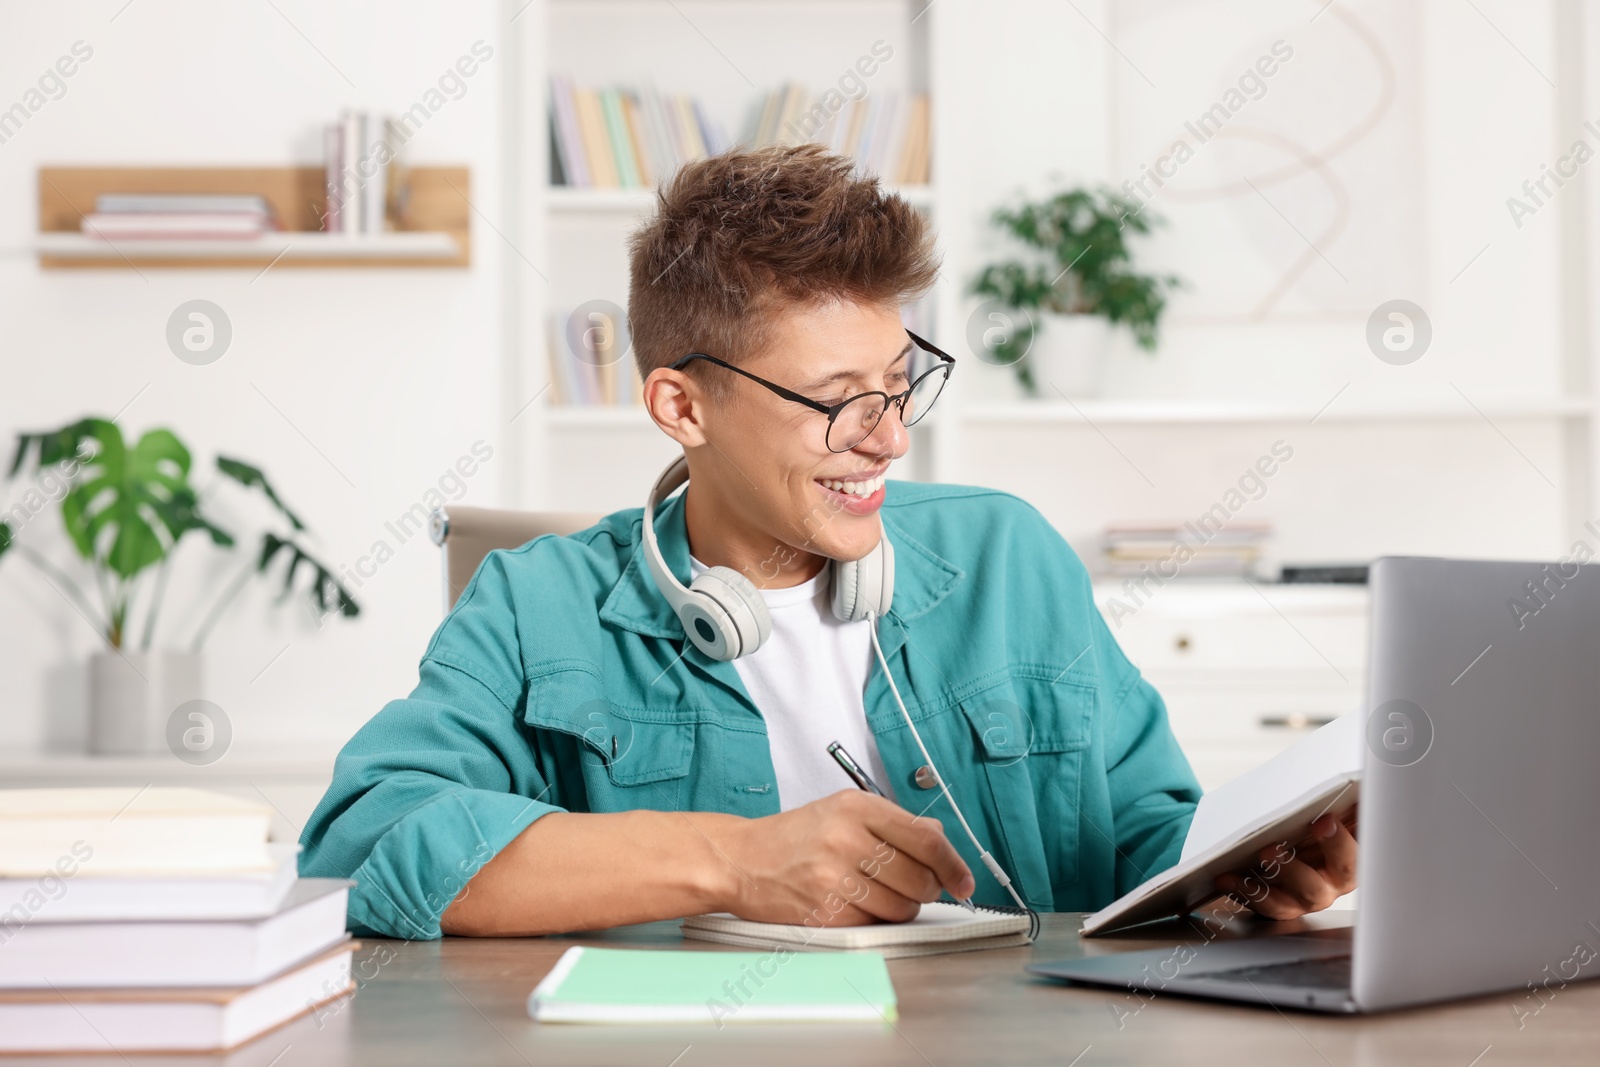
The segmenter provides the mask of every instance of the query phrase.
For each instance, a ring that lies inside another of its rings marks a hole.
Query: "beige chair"
[[[438,507],[430,515],[429,532],[431,538],[442,550],[443,594],[444,609],[448,614],[486,555],[492,550],[517,548],[536,537],[546,534],[566,535],[580,531],[598,522],[603,516],[580,513],[515,511],[472,507]]]

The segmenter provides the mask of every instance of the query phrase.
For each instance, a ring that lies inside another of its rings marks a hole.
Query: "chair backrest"
[[[444,611],[449,612],[486,555],[492,550],[516,548],[541,535],[575,533],[597,523],[603,516],[583,513],[519,511],[453,506],[435,508],[430,518],[429,532],[432,540],[442,548],[443,595]]]

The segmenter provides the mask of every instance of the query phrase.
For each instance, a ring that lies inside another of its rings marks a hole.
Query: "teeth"
[[[856,496],[862,498],[869,497],[885,484],[885,476],[879,476],[868,481],[860,482],[852,482],[841,480],[820,480],[820,484],[834,491]]]

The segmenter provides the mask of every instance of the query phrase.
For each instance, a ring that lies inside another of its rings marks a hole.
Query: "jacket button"
[[[936,788],[939,784],[938,778],[931,766],[924,765],[916,769],[914,776],[915,784],[920,788],[926,790]]]

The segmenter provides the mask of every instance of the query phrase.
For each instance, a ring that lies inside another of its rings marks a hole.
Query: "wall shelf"
[[[305,167],[174,168],[154,167],[41,168],[39,172],[39,236],[36,248],[41,268],[264,268],[269,265],[301,267],[462,267],[470,265],[470,171],[463,167],[421,167],[402,169],[392,219],[396,229],[375,235],[331,234],[320,230],[325,201],[323,168]],[[82,217],[95,210],[96,197],[103,193],[249,194],[262,196],[271,206],[283,230],[250,239],[108,240],[81,232]]]
[[[145,264],[158,261],[165,265],[191,265],[195,262],[224,260],[244,264],[262,263],[332,265],[336,263],[374,264],[387,260],[429,260],[446,266],[462,254],[452,234],[444,232],[391,232],[369,235],[353,235],[307,232],[274,232],[250,239],[107,239],[80,233],[41,233],[36,248],[42,259],[115,267],[129,260]]]

